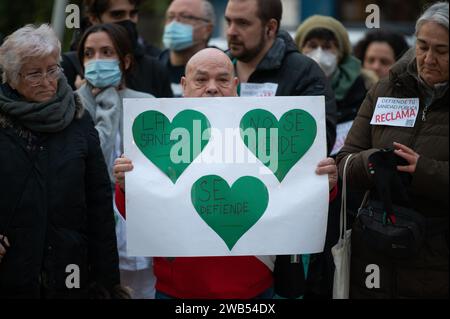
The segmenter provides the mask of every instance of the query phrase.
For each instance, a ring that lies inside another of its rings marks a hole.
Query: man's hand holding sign
[[[121,190],[125,189],[125,172],[133,172],[127,179],[127,197],[129,249],[133,254],[161,256],[212,256],[318,252],[323,248],[328,204],[328,187],[324,188],[323,179],[315,175],[329,175],[329,188],[335,187],[337,176],[334,159],[321,160],[320,156],[326,152],[324,106],[323,96],[310,98],[235,99],[178,99],[154,101],[125,101],[125,137],[132,137],[135,143],[126,145],[125,152],[133,161],[124,157],[116,160],[114,173]],[[204,50],[191,60],[182,83],[185,97],[209,97],[236,96],[236,79],[232,77],[232,66],[229,60],[211,58],[211,55],[221,55],[218,50]],[[149,109],[148,103],[154,103]]]

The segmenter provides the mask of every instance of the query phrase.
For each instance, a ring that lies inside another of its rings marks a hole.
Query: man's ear
[[[183,97],[185,96],[186,86],[186,78],[183,76],[181,79],[181,84],[183,92]]]
[[[267,24],[267,36],[270,38],[275,38],[277,34],[278,24],[278,23],[276,19],[270,19],[268,23]]]
[[[214,27],[212,23],[208,23],[206,26],[206,36],[204,40],[205,41],[206,41],[212,37],[212,32],[213,34]]]
[[[233,96],[238,96],[237,90],[239,83],[239,79],[236,77],[234,77],[233,82],[234,89],[235,95]]]

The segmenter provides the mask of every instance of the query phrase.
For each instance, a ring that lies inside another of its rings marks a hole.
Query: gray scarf
[[[99,94],[94,97],[91,91],[92,87],[90,84],[86,83],[76,92],[80,98],[85,108],[90,114],[95,124],[95,127],[99,134],[100,143],[106,163],[107,163],[111,180],[114,181],[112,174],[112,164],[111,159],[114,152],[117,135],[123,136],[122,113],[123,113],[122,98],[122,93],[125,91],[117,91],[117,89],[113,87],[109,87],[101,91]]]
[[[23,126],[35,132],[49,133],[58,132],[66,128],[71,123],[74,118],[76,108],[74,96],[72,89],[68,85],[65,77],[62,75],[58,82],[58,87],[56,95],[50,101],[41,103],[24,101],[23,97],[14,98],[13,94],[6,95],[0,88],[0,111],[13,119]]]

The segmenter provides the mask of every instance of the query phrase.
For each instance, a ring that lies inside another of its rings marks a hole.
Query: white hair
[[[60,60],[61,48],[61,44],[53,29],[47,24],[43,24],[38,27],[31,25],[27,25],[19,29],[7,37],[0,49],[0,69],[3,69],[3,83],[17,84],[17,80],[21,69],[26,62],[31,58],[39,58],[53,55],[57,56],[58,61]]]
[[[215,13],[214,8],[210,1],[206,0],[203,0],[203,7],[205,18],[210,21],[210,23],[214,26],[216,22],[216,17]]]
[[[212,25],[214,28],[216,21],[216,17],[215,13],[214,8],[210,1],[206,0],[202,0],[203,4],[203,10],[204,18],[208,20]],[[206,42],[206,46],[210,40],[212,36],[212,31]]]
[[[448,30],[449,28],[449,2],[437,2],[428,8],[417,21],[416,26],[416,37],[420,29],[424,23],[430,22],[434,22],[442,26]]]

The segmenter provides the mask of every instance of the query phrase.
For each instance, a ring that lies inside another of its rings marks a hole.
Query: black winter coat
[[[364,78],[360,75],[349,90],[344,98],[340,101],[336,100],[337,106],[337,123],[341,123],[349,121],[353,121],[355,119],[359,109],[366,96],[367,92],[364,81]]]
[[[99,142],[98,134],[88,113],[84,112],[81,118],[75,118],[67,128],[58,133],[38,135],[38,139],[31,143],[20,137],[15,129],[4,125],[5,116],[0,113],[0,174],[2,182],[0,188],[0,234],[6,234],[11,244],[0,264],[0,298],[86,298],[88,285],[95,283],[109,289],[119,284],[118,258],[110,182]],[[80,288],[68,289],[65,282],[76,283],[75,277],[68,277],[76,273],[70,265],[76,265],[79,269]]]

